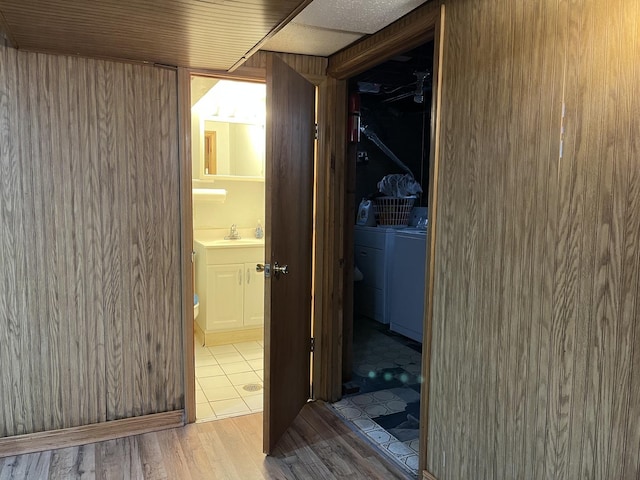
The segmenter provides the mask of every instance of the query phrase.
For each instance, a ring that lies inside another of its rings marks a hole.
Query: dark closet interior
[[[433,41],[401,54],[351,79],[349,87],[350,94],[359,94],[361,125],[376,133],[379,138],[401,161],[407,165],[423,189],[419,204],[426,207],[428,180],[428,164],[429,160],[432,90],[433,54]],[[377,192],[376,183],[385,175],[393,173],[406,173],[362,132],[357,146],[356,163],[356,201]]]
[[[429,42],[388,60],[354,77],[349,80],[349,130],[350,188],[355,194],[355,206],[380,196],[377,185],[386,175],[407,174],[420,185],[422,191],[415,200],[409,225],[379,225],[362,223],[359,214],[353,220],[353,235],[346,235],[346,250],[352,249],[354,262],[353,316],[345,316],[343,363],[343,399],[335,405],[337,411],[408,471],[417,473],[419,432],[422,344],[421,332],[424,314],[424,274],[426,266],[426,228],[418,229],[417,218],[428,217],[429,168],[432,106],[433,57],[434,44]],[[393,321],[410,314],[414,324],[420,324],[420,332],[404,335],[405,331]],[[404,235],[416,254],[405,251],[398,253]],[[359,125],[353,121],[359,113]]]

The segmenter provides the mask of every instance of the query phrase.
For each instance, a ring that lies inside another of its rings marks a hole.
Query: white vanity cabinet
[[[262,326],[264,323],[264,291],[265,285],[264,272],[256,272],[256,264],[261,262],[244,263],[245,277],[243,304],[243,316],[244,326]]]
[[[194,244],[196,253],[195,262],[195,289],[199,296],[200,306],[196,326],[204,340],[205,345],[228,343],[229,334],[233,334],[233,341],[242,341],[261,338],[264,319],[264,274],[256,271],[256,264],[264,262],[264,246],[249,244],[199,241],[196,237]]]
[[[243,312],[244,298],[243,264],[207,265],[206,294],[207,302],[206,316],[207,330],[225,330],[241,328],[244,324],[244,316]]]
[[[263,324],[264,318],[264,274],[256,272],[256,263],[212,265],[207,266],[207,287],[206,296],[210,307],[207,317],[207,330],[223,330],[236,329],[248,326],[259,326]]]

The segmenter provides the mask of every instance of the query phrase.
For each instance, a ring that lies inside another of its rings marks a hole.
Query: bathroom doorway
[[[251,167],[262,166],[265,176],[247,172],[245,157],[242,170],[226,175],[220,171],[221,157],[219,148],[215,160],[216,176],[197,163],[193,180],[189,174],[184,180],[185,191],[193,192],[196,204],[200,194],[213,204],[226,203],[240,191],[259,185],[264,195],[264,239],[260,238],[263,228],[258,224],[245,229],[243,225],[230,222],[226,235],[214,228],[199,229],[197,204],[191,209],[184,236],[190,246],[195,232],[195,270],[188,264],[186,271],[196,271],[195,285],[199,289],[198,270],[206,267],[205,298],[200,297],[199,314],[207,323],[195,322],[196,338],[203,337],[202,344],[209,352],[200,351],[200,357],[212,356],[223,372],[228,369],[216,357],[236,353],[211,350],[222,337],[224,346],[232,343],[243,359],[228,357],[229,364],[249,363],[251,354],[237,347],[235,337],[240,329],[247,334],[263,331],[263,340],[243,337],[240,343],[259,342],[263,350],[263,380],[255,382],[264,388],[263,398],[263,427],[264,453],[270,453],[311,395],[311,333],[313,290],[313,218],[315,154],[314,128],[316,96],[316,86],[276,55],[267,53],[263,57],[268,119],[265,123],[266,154],[263,162],[250,162]],[[196,400],[195,363],[190,354],[186,360],[185,371],[187,419],[194,421]],[[247,301],[247,291],[264,287],[264,305],[260,310]],[[187,314],[185,322],[186,351],[193,349],[193,317]],[[189,98],[189,79],[182,75],[184,107],[194,104]],[[236,380],[241,383],[231,385],[249,409],[253,410],[244,399],[244,380]],[[186,134],[190,129],[188,113],[183,109],[182,129]],[[243,315],[238,319],[229,305],[242,305]],[[190,299],[191,278],[185,278],[185,299]],[[259,374],[255,364],[250,371],[237,374]],[[246,350],[256,352],[255,345],[243,345]],[[223,412],[224,416],[244,414],[237,412]],[[232,208],[233,219],[237,218],[238,208]],[[268,280],[259,283],[252,274]],[[256,208],[244,202],[240,208]],[[216,133],[216,143],[220,145],[220,136]],[[183,158],[193,160],[186,151]],[[234,340],[225,339],[224,335],[234,336]],[[255,98],[246,102],[254,106]],[[238,118],[238,111],[229,117]],[[256,326],[263,321],[264,327]],[[211,206],[204,211],[210,213]]]
[[[196,421],[207,421],[264,411],[264,275],[256,270],[256,264],[264,262],[265,176],[265,109],[266,87],[264,83],[234,80],[191,74],[191,133],[194,260],[194,344]]]

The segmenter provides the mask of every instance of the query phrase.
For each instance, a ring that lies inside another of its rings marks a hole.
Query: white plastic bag
[[[379,192],[380,192],[387,196],[394,197],[405,197],[422,193],[421,185],[409,174],[390,174],[383,177],[381,181],[377,184]]]

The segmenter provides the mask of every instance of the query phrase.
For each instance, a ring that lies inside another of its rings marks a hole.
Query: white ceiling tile
[[[426,0],[315,0],[304,9],[293,21],[307,25],[351,32],[360,32],[368,34],[373,34],[411,11],[426,2]]]
[[[264,45],[262,47],[263,50],[319,56],[328,56],[340,50],[361,38],[363,34],[358,33],[329,30],[300,24],[293,22],[287,25]]]

